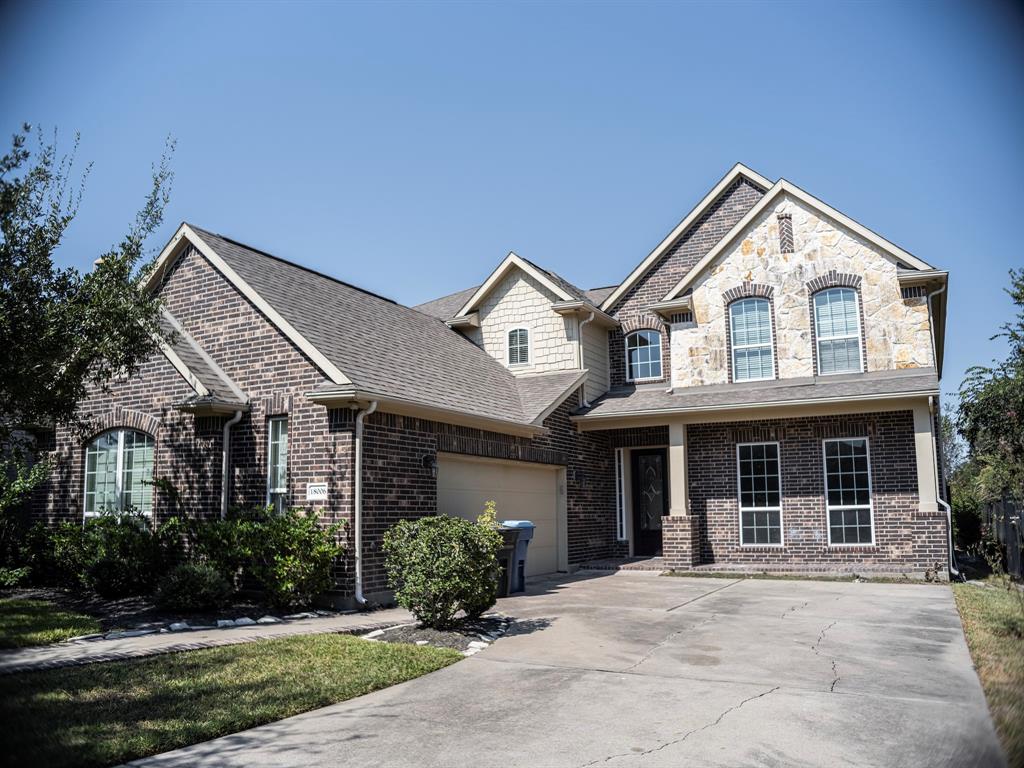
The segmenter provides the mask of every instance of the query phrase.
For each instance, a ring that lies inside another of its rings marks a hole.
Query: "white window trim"
[[[739,383],[774,380],[777,378],[776,373],[773,319],[773,305],[771,301],[763,297],[755,296],[747,296],[729,303],[727,310],[729,325],[729,339],[731,347],[732,377],[732,383]],[[766,344],[749,344],[737,345],[734,341],[734,325],[731,310],[732,306],[741,302],[750,300],[763,301],[768,304],[769,323],[768,328],[769,338],[767,343],[771,359],[771,376],[741,379],[736,379],[736,350],[763,348]]]
[[[873,480],[872,482],[872,474],[871,451],[869,438],[865,436],[854,436],[841,438],[831,438],[822,440],[822,465],[824,488],[825,512],[825,522],[829,548],[856,548],[877,547],[875,526]],[[867,465],[869,500],[868,506],[871,531],[871,543],[833,543],[831,537],[830,511],[837,511],[853,509],[864,509],[866,505],[840,505],[832,506],[828,499],[828,479],[826,445],[833,442],[842,442],[852,440],[864,440],[865,446]]]
[[[835,286],[815,292],[812,297],[812,321],[814,325],[816,352],[816,376],[838,375],[864,372],[863,340],[861,322],[860,296],[858,291],[847,286]],[[823,339],[819,332],[815,300],[817,296],[832,290],[848,290],[853,292],[855,303],[856,335],[847,334],[827,337]],[[822,354],[820,345],[823,340],[840,340],[856,338],[858,355],[858,368],[854,371],[835,371],[827,373],[822,372],[821,367]]]
[[[534,364],[533,345],[533,336],[531,327],[521,325],[514,325],[506,328],[505,335],[505,359],[507,367],[512,368],[523,368],[532,366]],[[527,337],[527,362],[513,363],[510,360],[511,347],[509,343],[509,337],[511,333],[518,330],[526,331]]]
[[[617,539],[620,542],[628,541],[626,518],[625,479],[625,448],[616,448],[615,454],[616,507]]]
[[[288,420],[288,416],[275,416],[267,419],[266,448],[266,506],[270,507],[272,496],[277,493],[288,495],[287,481],[288,479],[288,456],[290,452],[290,431],[289,429],[288,443],[286,448],[285,465],[285,487],[282,489],[273,488],[271,483],[272,477],[271,450],[272,431],[274,422],[284,421],[287,425]]]
[[[785,540],[784,515],[782,505],[783,494],[782,473],[782,461],[781,444],[777,441],[765,441],[761,442],[752,442],[736,443],[736,467],[738,514],[738,527],[739,540],[741,548],[767,548],[780,549],[785,547]],[[742,493],[740,459],[740,448],[746,446],[757,446],[760,445],[775,445],[777,452],[779,491],[779,506],[773,507],[744,507],[742,501]],[[780,540],[779,544],[760,544],[756,543],[748,544],[743,542],[743,523],[742,516],[744,511],[763,511],[768,512],[775,511],[779,513]]]
[[[642,328],[631,332],[625,336],[624,340],[625,362],[625,378],[628,383],[641,383],[655,381],[660,381],[664,379],[662,345],[663,341],[661,332],[652,328]],[[629,344],[629,339],[633,336],[644,332],[653,333],[658,336],[659,354],[659,366],[662,370],[658,376],[645,377],[641,378],[631,378],[630,373]]]
[[[155,466],[155,437],[139,430],[122,427],[103,431],[99,433],[86,443],[84,459],[86,463],[83,467],[83,517],[89,518],[102,516],[106,512],[95,510],[90,512],[87,507],[88,503],[88,472],[87,468],[88,452],[90,445],[102,436],[116,432],[118,436],[118,443],[115,467],[115,492],[117,500],[117,507],[115,512],[122,513],[126,511],[123,507],[124,495],[123,472],[124,466],[125,432],[137,432],[153,439],[154,455],[154,468]],[[138,514],[147,517],[153,517],[152,503],[149,512],[139,509]]]

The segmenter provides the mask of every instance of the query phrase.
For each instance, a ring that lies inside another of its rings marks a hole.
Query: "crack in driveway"
[[[785,619],[788,614],[800,609],[805,608],[809,605],[809,601],[805,601],[800,605],[796,605],[791,607],[786,611],[782,614],[781,618]]]
[[[819,646],[823,640],[827,632],[839,622],[833,621],[822,630],[811,648],[815,655],[820,656],[822,655],[819,650]],[[834,657],[829,656],[833,678],[828,692],[834,692],[836,686],[840,679],[837,669],[837,661]]]
[[[665,646],[677,636],[685,632],[694,630],[712,621],[717,617],[718,613],[713,613],[712,615],[695,624],[674,631],[669,634],[662,640],[647,651],[641,658],[631,665],[623,669],[622,672],[629,672],[635,669],[652,657],[654,653]]]
[[[779,690],[781,686],[775,686],[770,689],[749,697],[726,709],[713,721],[698,728],[691,729],[679,737],[662,743],[654,747],[638,752],[618,753],[583,764],[580,768],[584,768],[603,763],[607,763],[613,760],[626,757],[634,757],[642,758],[671,746],[683,743],[692,735],[718,726],[726,716],[742,707],[748,703],[767,696]]]

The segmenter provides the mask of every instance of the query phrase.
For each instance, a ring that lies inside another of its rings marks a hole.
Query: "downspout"
[[[936,466],[936,499],[946,512],[947,520],[947,532],[949,556],[949,569],[952,576],[965,580],[965,578],[957,568],[952,532],[952,515],[950,505],[942,498],[937,465]],[[938,374],[938,366],[937,351],[933,305],[933,297],[940,295],[946,291],[947,286],[944,282],[941,287],[927,294],[927,303],[929,314],[929,325],[933,354],[933,362]],[[933,414],[933,398],[929,396],[929,409]]]
[[[353,517],[354,537],[355,589],[354,596],[357,603],[361,606],[365,606],[367,601],[363,593],[362,548],[362,443],[364,418],[376,410],[378,403],[375,399],[364,409],[359,410],[355,419],[354,446],[354,510]]]
[[[222,520],[226,518],[228,508],[229,490],[230,448],[230,437],[231,427],[240,422],[243,414],[242,410],[236,410],[232,418],[225,422],[223,426],[222,441],[222,476],[221,503],[220,516]]]
[[[583,331],[583,327],[594,320],[595,316],[595,311],[590,311],[588,318],[578,323],[578,367],[582,370],[584,366]],[[583,392],[583,407],[589,407],[589,402],[586,396],[586,388],[584,385]]]

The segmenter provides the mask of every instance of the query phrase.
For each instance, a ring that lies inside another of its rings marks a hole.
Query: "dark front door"
[[[667,496],[667,457],[665,448],[635,450],[631,452],[632,460],[631,473],[633,490],[632,494],[634,555],[653,555],[660,554],[662,547],[662,517],[670,512]]]

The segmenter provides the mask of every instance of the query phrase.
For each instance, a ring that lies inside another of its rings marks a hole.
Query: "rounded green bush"
[[[496,555],[502,544],[501,536],[493,522],[493,511],[489,510],[477,523],[453,517],[441,516],[401,521],[386,532],[384,539],[385,564],[398,604],[410,611],[424,625],[440,629],[452,626],[461,611],[468,617],[478,617],[496,602],[499,565]]]
[[[232,589],[228,582],[220,572],[210,565],[194,563],[185,563],[175,567],[161,580],[156,593],[157,602],[164,609],[187,612],[209,610],[224,605],[232,596]]]

